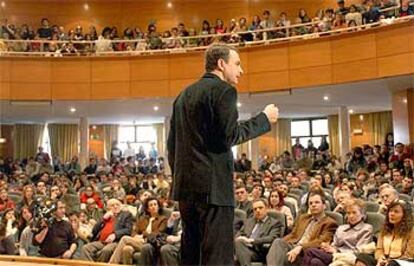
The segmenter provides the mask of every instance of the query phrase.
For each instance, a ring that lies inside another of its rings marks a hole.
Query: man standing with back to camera
[[[278,116],[278,109],[272,104],[267,106],[260,114],[244,122],[238,122],[237,99],[237,93],[234,87],[243,73],[239,55],[237,49],[227,45],[217,44],[209,47],[205,54],[205,73],[200,80],[183,90],[174,103],[168,140],[168,157],[173,176],[172,199],[179,201],[179,209],[181,214],[183,227],[181,251],[181,265],[233,265],[233,220],[234,216],[233,159],[231,147],[249,140],[270,131],[272,123],[276,123]]]

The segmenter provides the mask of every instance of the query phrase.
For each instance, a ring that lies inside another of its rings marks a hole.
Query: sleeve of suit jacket
[[[265,114],[262,112],[258,115],[246,121],[238,122],[237,97],[237,93],[234,87],[230,86],[225,86],[221,91],[218,99],[214,106],[214,113],[216,117],[217,134],[216,139],[220,141],[222,146],[229,149],[233,146],[247,141],[270,131],[271,126]]]

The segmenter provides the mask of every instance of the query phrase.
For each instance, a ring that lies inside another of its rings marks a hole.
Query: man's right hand
[[[277,107],[273,104],[268,104],[270,105],[267,105],[263,111],[263,112],[267,117],[270,123],[276,123],[279,115],[279,111]]]

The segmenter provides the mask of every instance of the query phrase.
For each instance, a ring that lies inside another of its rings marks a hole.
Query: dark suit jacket
[[[279,238],[283,236],[282,228],[282,224],[274,218],[267,216],[266,220],[261,227],[258,236],[254,241],[253,244],[256,245],[272,244],[275,238]],[[256,219],[254,217],[246,220],[244,225],[241,229],[237,236],[245,236],[249,238],[251,235],[256,223]]]
[[[189,86],[178,96],[174,103],[167,146],[169,163],[173,174],[172,196],[174,200],[187,200],[195,202],[211,204],[219,206],[234,206],[234,198],[232,174],[233,170],[233,158],[231,147],[270,131],[271,126],[264,112],[246,122],[238,122],[237,99],[236,89],[212,73],[206,73],[199,81]]]
[[[319,247],[322,242],[331,243],[335,232],[338,226],[335,220],[326,215],[319,221],[317,225],[311,233],[308,243],[302,245],[303,249],[310,248],[315,248]],[[295,244],[300,240],[312,218],[312,214],[302,214],[296,221],[291,233],[284,237],[284,240],[290,243]]]
[[[119,241],[124,235],[130,235],[132,231],[133,223],[133,219],[132,214],[128,211],[121,211],[116,218],[114,229],[114,233],[116,237],[115,241]],[[93,238],[92,236],[92,241],[98,241],[102,230],[105,225],[105,221],[101,218],[96,224],[93,228],[92,232]]]

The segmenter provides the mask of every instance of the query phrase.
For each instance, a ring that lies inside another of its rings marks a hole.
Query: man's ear
[[[224,69],[224,63],[225,63],[224,59],[220,58],[217,62],[217,68],[221,71],[225,70]]]

